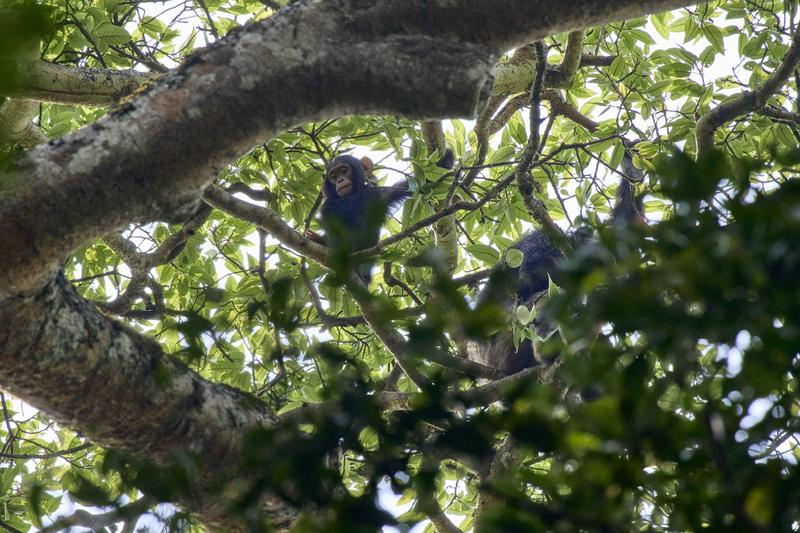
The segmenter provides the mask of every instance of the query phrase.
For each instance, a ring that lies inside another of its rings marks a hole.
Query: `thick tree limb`
[[[94,105],[110,105],[133,93],[140,87],[158,78],[163,72],[152,73],[129,70],[118,70],[70,66],[41,61],[23,60],[16,63],[16,76],[14,88],[1,95],[16,98],[65,104]],[[583,32],[571,32],[564,61],[558,66],[550,66],[546,74],[545,85],[549,87],[562,87],[565,80],[569,80],[577,68],[589,66],[609,66],[615,57],[579,53],[581,47],[569,47],[573,40],[573,34]],[[520,56],[518,60],[496,65],[492,70],[492,75],[495,79],[493,93],[498,94],[524,91],[532,83],[535,64],[529,58]],[[563,72],[565,68],[572,70],[570,75]]]
[[[60,276],[53,282],[29,297],[8,299],[0,304],[0,383],[2,387],[67,426],[79,428],[84,435],[99,445],[123,449],[158,462],[169,462],[177,451],[194,451],[202,461],[203,471],[194,484],[196,494],[191,502],[208,523],[234,527],[224,516],[225,497],[207,492],[213,478],[238,464],[244,434],[248,428],[272,424],[273,417],[245,394],[226,386],[207,381],[194,372],[164,356],[156,343],[99,313],[93,305],[80,298],[66,279]],[[296,512],[274,500],[270,507],[286,526],[294,517]]]
[[[585,38],[585,30],[578,30],[569,33],[567,42],[562,61],[555,69],[551,69],[546,73],[545,84],[548,87],[553,87],[564,88],[569,87],[575,74],[582,63],[582,49]]]
[[[580,61],[580,67],[595,66],[610,66],[616,56],[612,55],[611,56],[591,54],[582,54]]]
[[[6,96],[66,104],[101,105],[109,105],[132,93],[142,85],[157,78],[160,74],[143,73],[132,70],[117,70],[81,67],[73,67],[40,61],[17,61],[16,66],[16,75],[14,87]]]
[[[795,124],[800,124],[800,113],[790,111],[774,106],[765,106],[758,110],[757,111],[758,113],[776,120],[780,122],[783,122]]]
[[[533,83],[536,71],[536,55],[533,49],[533,45],[527,45],[517,49],[508,62],[496,65],[492,70],[492,74],[495,80],[493,94],[510,94],[522,92],[528,90]],[[579,67],[588,65],[584,64],[581,53],[585,36],[585,30],[577,30],[569,33],[562,64],[556,65],[547,65],[543,85],[549,88],[563,88],[568,87]],[[595,55],[588,61],[596,61]]]

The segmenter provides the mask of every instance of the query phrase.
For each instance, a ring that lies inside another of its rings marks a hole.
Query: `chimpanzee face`
[[[352,170],[349,164],[345,163],[339,163],[331,166],[327,173],[327,178],[334,188],[339,197],[344,197],[348,196],[354,192]]]

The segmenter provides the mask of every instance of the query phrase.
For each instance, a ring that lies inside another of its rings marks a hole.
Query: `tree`
[[[195,522],[226,529],[373,530],[396,520],[374,503],[384,480],[415,505],[399,521],[428,520],[437,531],[723,529],[772,531],[797,528],[798,472],[796,467],[798,340],[797,172],[799,39],[795,3],[717,2],[673,12],[689,1],[604,2],[476,1],[198,2],[158,15],[148,3],[83,2],[42,9],[15,3],[4,8],[0,121],[4,160],[0,186],[0,389],[41,410],[32,418],[4,394],[2,529],[25,530],[56,510],[64,493],[103,510],[80,511],[51,526],[128,524],[162,500],[183,509],[170,520],[180,530]],[[388,225],[390,236],[343,261],[303,235],[314,223],[323,166],[336,153],[354,148],[379,155],[377,179],[404,172],[415,194]],[[531,224],[543,231],[570,257],[541,305],[504,310],[475,304],[476,287]],[[531,337],[549,362],[510,375],[463,357],[465,343],[494,334],[497,327],[510,328],[516,341]],[[625,146],[635,142],[635,164],[647,171],[647,227],[609,227],[607,220]],[[347,265],[366,256],[379,256],[381,275],[365,288]],[[735,45],[740,59],[733,74],[709,80],[709,68]],[[597,235],[581,247],[568,237],[579,224],[594,226]],[[530,325],[544,313],[559,332],[539,339]],[[459,162],[452,172],[434,166],[447,145]],[[215,43],[195,50],[198,35]]]

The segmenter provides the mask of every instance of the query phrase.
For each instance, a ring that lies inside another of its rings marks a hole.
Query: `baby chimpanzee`
[[[350,252],[367,248],[377,244],[381,228],[385,220],[388,210],[411,195],[406,182],[389,186],[375,186],[368,182],[366,175],[375,166],[367,156],[359,160],[349,155],[342,155],[337,157],[328,165],[323,186],[324,201],[320,211],[321,217],[320,221],[325,233],[324,239],[312,232],[307,232],[308,237],[328,246],[345,257]],[[357,264],[356,270],[363,283],[369,284],[371,277],[372,261]],[[437,165],[444,168],[453,168],[453,154],[449,149]]]

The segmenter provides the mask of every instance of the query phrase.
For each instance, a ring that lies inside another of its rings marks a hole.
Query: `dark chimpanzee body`
[[[368,182],[365,173],[373,167],[372,161],[367,158],[360,160],[348,155],[343,155],[335,158],[328,166],[323,186],[325,199],[320,211],[322,228],[326,231],[323,240],[312,233],[308,235],[327,245],[336,251],[345,254],[373,246],[378,243],[380,231],[388,210],[411,195],[406,183],[389,186],[374,186]],[[363,283],[370,284],[373,261],[362,263],[356,266],[356,270]],[[437,165],[444,168],[453,168],[453,154],[449,149]]]
[[[548,276],[557,280],[557,262],[564,257],[560,250],[552,246],[545,234],[539,231],[533,231],[511,247],[520,250],[523,254],[522,264],[515,270],[516,278],[516,297],[523,301],[535,294],[548,288]],[[644,223],[642,199],[635,196],[635,191],[631,181],[638,183],[642,182],[644,177],[642,171],[634,166],[630,153],[626,151],[620,166],[622,174],[616,193],[616,198],[611,218],[613,226],[628,227],[632,224]],[[571,236],[574,244],[579,246],[589,241],[593,235],[590,227],[579,227]]]
[[[478,303],[493,302],[504,308],[510,315],[515,306],[520,303],[529,307],[543,297],[551,278],[558,282],[557,264],[563,257],[562,252],[551,244],[546,235],[540,231],[533,231],[511,247],[523,253],[522,263],[516,269],[505,266],[495,268],[496,280],[490,280],[478,296]],[[508,374],[512,374],[540,363],[530,340],[524,340],[515,351],[511,333],[507,331],[499,333],[486,342],[472,342],[468,348],[469,358],[477,362],[500,369]],[[626,150],[621,166],[622,176],[617,189],[615,206],[612,212],[612,225],[624,227],[633,223],[644,223],[642,199],[636,197],[632,182],[638,183],[643,180],[642,171],[634,167],[630,153]],[[556,327],[540,310],[532,324],[539,337],[546,338]],[[569,236],[576,247],[591,241],[592,230],[588,227],[582,227]]]

